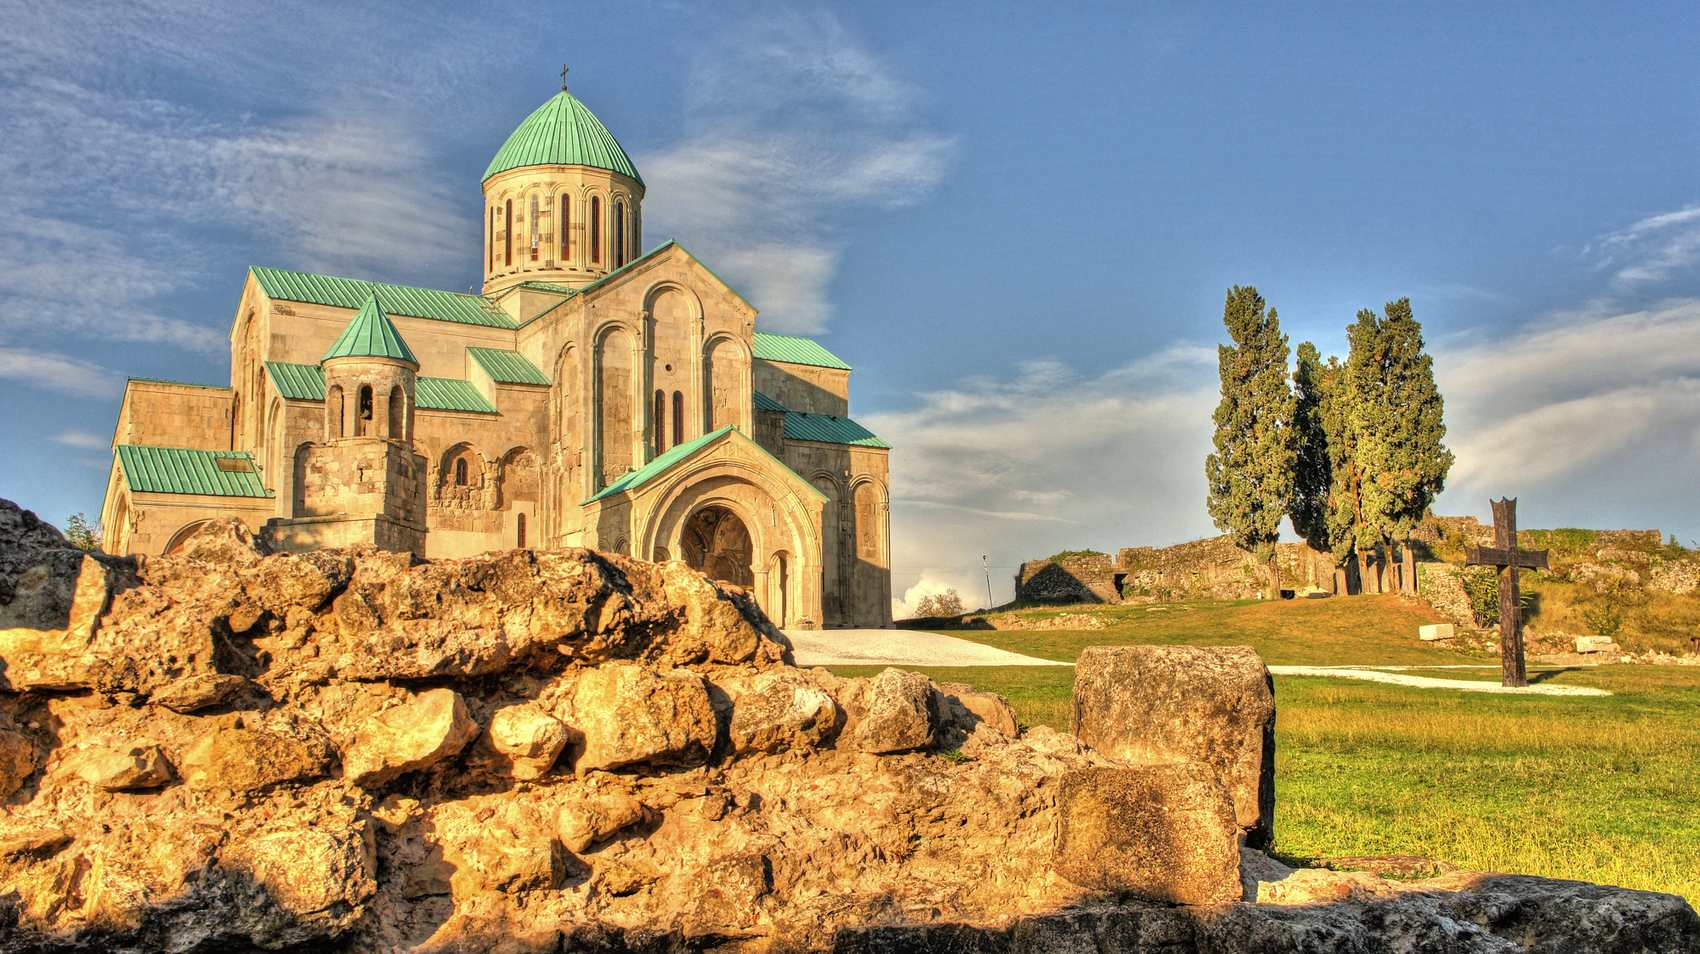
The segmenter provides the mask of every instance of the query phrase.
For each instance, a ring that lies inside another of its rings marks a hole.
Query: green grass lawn
[[[1552,682],[1598,686],[1616,693],[1610,697],[1507,696],[1383,685],[1317,677],[1277,677],[1277,851],[1306,860],[1355,855],[1415,854],[1473,869],[1528,873],[1674,892],[1700,902],[1700,668],[1616,666],[1537,673]],[[958,636],[1037,656],[1067,660],[1093,644],[1164,643],[1253,645],[1270,663],[1441,665],[1494,662],[1420,644],[1413,633],[1428,612],[1387,596],[1272,604],[1199,604],[1147,614],[1142,607],[1114,607],[1116,624],[1103,631],[951,631]],[[1008,696],[1026,724],[1068,729],[1072,670],[1063,668],[955,667],[921,670],[936,680],[967,682]],[[1497,679],[1496,669],[1452,670],[1430,673],[1453,678]],[[840,669],[848,675],[873,669]]]

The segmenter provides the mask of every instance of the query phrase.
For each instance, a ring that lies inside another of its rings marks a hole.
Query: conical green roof
[[[534,165],[583,165],[613,171],[643,182],[630,158],[601,121],[580,101],[564,89],[537,109],[517,127],[491,161],[483,177],[484,181],[505,170]]]
[[[375,295],[370,295],[365,303],[336,340],[321,360],[346,357],[382,357],[403,360],[419,365],[418,360],[378,302]]]

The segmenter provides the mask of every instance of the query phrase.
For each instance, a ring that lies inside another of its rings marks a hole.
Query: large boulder
[[[1211,904],[1238,900],[1241,894],[1239,834],[1230,800],[1208,767],[1195,763],[1076,770],[1063,776],[1058,793],[1058,829],[1054,855],[1057,873],[1083,887],[1183,904]]]
[[[536,779],[548,771],[568,744],[570,736],[568,728],[536,703],[524,703],[505,707],[496,711],[491,718],[487,731],[492,747],[510,760],[513,777],[523,780]]]
[[[350,928],[365,912],[365,905],[376,891],[376,863],[373,838],[368,824],[342,815],[327,823],[308,827],[284,826],[236,836],[220,851],[221,867],[233,882],[240,915],[235,926],[257,946],[273,949],[333,938]]]
[[[918,674],[892,668],[884,670],[873,679],[867,689],[861,717],[853,729],[854,743],[862,751],[877,754],[888,754],[923,748],[932,742],[935,728],[934,690],[930,681]]]
[[[705,763],[715,750],[719,727],[703,678],[685,670],[659,671],[631,663],[612,663],[584,671],[574,680],[566,706],[566,721],[585,736],[584,748],[575,765],[579,773],[599,769],[616,769],[640,764],[687,765]]]
[[[807,673],[790,669],[767,670],[743,681],[722,681],[719,685],[733,695],[733,708],[729,726],[730,740],[735,753],[768,753],[791,749],[806,750],[818,747],[838,732],[842,714],[834,698]]]
[[[1073,731],[1081,740],[1112,759],[1134,764],[1203,763],[1215,773],[1232,797],[1237,822],[1254,848],[1272,843],[1274,818],[1274,740],[1275,706],[1271,677],[1258,654],[1246,647],[1125,646],[1086,648],[1078,658],[1075,669]]]
[[[426,691],[369,719],[360,729],[356,740],[344,755],[344,776],[356,784],[367,787],[380,785],[409,772],[421,770],[455,755],[478,734],[479,729],[459,694],[450,689],[440,688]]]
[[[318,778],[328,774],[332,761],[332,752],[328,742],[309,733],[292,732],[280,727],[247,725],[239,721],[222,727],[212,727],[182,755],[179,766],[184,783],[193,789],[243,793],[258,792],[280,784]]]

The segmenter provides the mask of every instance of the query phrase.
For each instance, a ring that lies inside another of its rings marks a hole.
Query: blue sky
[[[510,129],[554,90],[560,62],[571,62],[573,87],[623,142],[647,180],[646,239],[680,238],[755,302],[767,329],[815,334],[856,366],[853,412],[893,443],[894,589],[911,597],[944,585],[983,594],[978,557],[988,553],[1000,597],[1018,560],[1070,547],[1166,543],[1212,532],[1201,502],[1221,303],[1228,284],[1255,283],[1278,308],[1289,335],[1338,351],[1354,310],[1409,294],[1436,358],[1458,462],[1439,510],[1485,514],[1489,495],[1520,495],[1524,525],[1656,526],[1690,541],[1700,530],[1700,57],[1700,17],[1683,5],[1545,6],[1483,12],[1478,6],[1308,7],[1065,5],[1043,17],[1011,4],[696,5],[508,6],[496,24],[466,5],[408,4],[349,13],[328,5],[153,3],[54,7],[0,0],[0,447],[0,492],[56,520],[100,507],[117,398],[125,375],[227,381],[227,333],[246,266],[255,262],[460,289],[478,281],[478,175]]]

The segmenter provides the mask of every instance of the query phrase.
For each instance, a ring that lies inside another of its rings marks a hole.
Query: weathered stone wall
[[[1015,580],[1015,593],[1017,601],[1045,603],[1120,603],[1122,598],[1117,582],[1118,572],[1105,554],[1089,553],[1072,555],[1059,559],[1049,559],[1024,562],[1019,568]]]
[[[126,384],[113,439],[114,444],[139,444],[212,450],[230,450],[233,393],[230,389],[131,379]]]
[[[1126,573],[1125,592],[1164,599],[1254,599],[1267,588],[1265,570],[1256,558],[1235,546],[1227,535],[1163,547],[1131,547],[1118,550],[1117,567]],[[1321,575],[1317,556],[1306,544],[1276,544],[1277,560],[1283,589],[1295,589],[1311,583],[1329,590],[1331,581]]]
[[[1475,618],[1471,602],[1463,583],[1464,566],[1438,561],[1424,561],[1418,563],[1418,594],[1422,600],[1459,626],[1473,628],[1481,625]]]
[[[788,408],[809,413],[843,417],[849,414],[849,371],[788,363],[773,362],[757,359],[754,366],[754,388]]]

